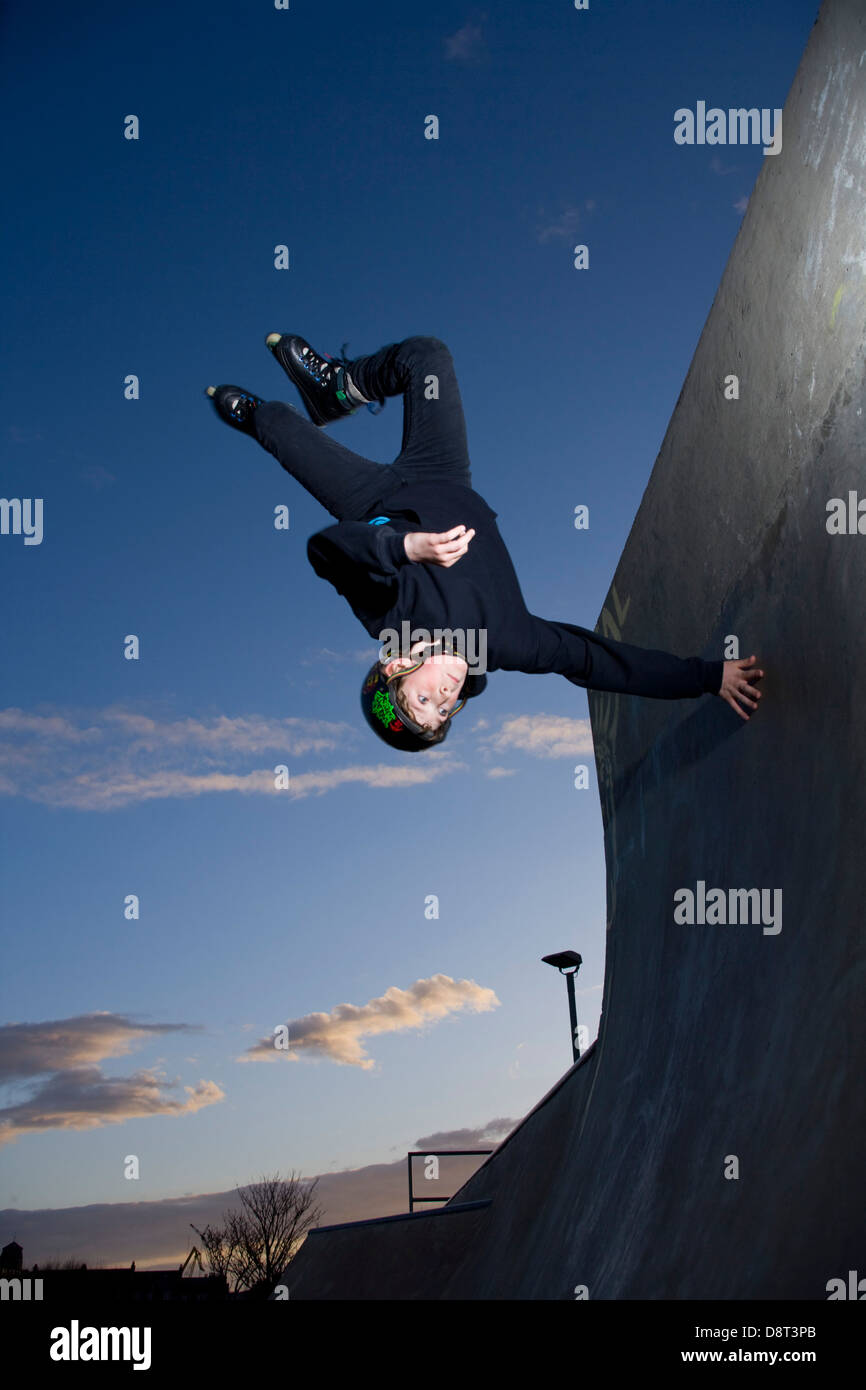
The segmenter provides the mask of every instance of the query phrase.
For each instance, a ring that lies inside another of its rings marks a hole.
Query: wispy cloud
[[[25,1102],[0,1109],[0,1146],[11,1142],[26,1133],[43,1132],[52,1129],[82,1130],[95,1128],[133,1118],[189,1114],[224,1099],[226,1095],[216,1083],[202,1080],[196,1086],[183,1086],[187,1100],[176,1099],[169,1093],[179,1085],[152,1071],[143,1070],[126,1077],[107,1077],[97,1068],[83,1068],[57,1074],[40,1085]]]
[[[15,796],[50,807],[105,812],[151,801],[233,793],[299,800],[332,792],[351,784],[384,790],[423,786],[470,768],[444,748],[432,749],[419,758],[397,763],[352,763],[325,769],[296,770],[300,756],[330,752],[364,736],[364,729],[316,721],[312,730],[308,720],[293,718],[270,719],[259,715],[165,718],[118,705],[95,711],[29,710],[14,707],[0,710],[0,795]],[[529,714],[508,719],[496,731],[489,720],[479,719],[471,731],[483,756],[516,749],[536,756],[557,757],[592,753],[589,721]],[[489,779],[513,776],[513,769],[496,764],[481,769]],[[289,768],[287,787],[277,779],[276,768]]]
[[[329,1012],[311,1013],[288,1023],[289,1050],[277,1050],[273,1036],[262,1039],[236,1060],[241,1061],[299,1060],[302,1055],[370,1070],[375,1064],[364,1049],[363,1040],[368,1037],[426,1027],[460,1011],[488,1012],[500,1004],[493,990],[466,979],[455,980],[443,973],[419,980],[406,990],[393,985],[381,996],[364,1005],[340,1004]]]
[[[30,445],[44,438],[40,431],[30,426],[8,424],[5,429],[7,441],[14,444]]]
[[[537,757],[552,758],[593,755],[593,747],[590,720],[553,715],[523,715],[506,719],[498,731],[485,737],[483,742],[487,750],[498,752],[513,750],[525,752]]]
[[[36,714],[13,707],[0,711],[0,735],[32,736],[61,743],[108,743],[110,733],[124,737],[126,753],[192,748],[214,755],[229,753],[251,753],[271,750],[301,752],[318,751],[336,746],[347,726],[317,722],[315,735],[309,733],[309,720],[301,718],[272,719],[259,716],[214,716],[208,719],[160,719],[119,705],[92,712]]]
[[[105,487],[116,482],[116,476],[100,465],[92,465],[81,471],[80,478],[96,491],[100,491]]]
[[[473,64],[478,62],[486,55],[486,47],[482,26],[487,17],[483,12],[477,22],[468,21],[452,34],[444,39],[446,59],[463,64]]]
[[[497,1147],[520,1121],[512,1118],[496,1118],[479,1127],[439,1131],[416,1140],[414,1148],[422,1150],[458,1148]]]
[[[169,1033],[195,1031],[187,1024],[140,1024],[118,1014],[97,1013],[37,1023],[16,1023],[0,1026],[0,1079],[5,1083],[31,1083],[30,1092],[22,1101],[0,1108],[0,1145],[9,1143],[24,1134],[55,1129],[84,1130],[147,1116],[189,1114],[223,1099],[225,1094],[215,1082],[203,1080],[183,1087],[186,1100],[175,1094],[180,1083],[150,1069],[141,1069],[126,1077],[107,1077],[95,1063],[105,1058],[126,1055],[144,1039]]]
[[[300,799],[356,782],[383,789],[426,784],[461,766],[440,750],[430,751],[422,765],[355,764],[325,771],[294,772],[292,762],[302,755],[333,750],[363,734],[344,725],[315,720],[314,731],[307,720],[296,718],[270,719],[260,716],[163,719],[121,707],[110,707],[99,711],[34,713],[13,707],[0,712],[0,792],[55,807],[107,811],[153,800],[236,792],[247,795],[276,795]],[[276,786],[275,766],[289,766],[288,788]],[[250,760],[271,754],[267,765],[249,767]]]
[[[99,1012],[62,1019],[30,1023],[11,1023],[0,1026],[0,1082],[9,1082],[47,1073],[80,1068],[105,1058],[126,1055],[145,1038],[172,1033],[197,1031],[187,1024],[141,1023],[111,1012]]]
[[[554,215],[548,215],[543,207],[538,210],[539,221],[536,226],[536,239],[541,243],[557,240],[570,241],[576,236],[581,226],[584,214],[593,212],[596,206],[595,199],[585,199],[582,206],[576,204],[570,205]]]
[[[360,783],[380,789],[407,787],[424,785],[466,766],[442,755],[432,751],[425,755],[424,766],[364,765],[352,766],[328,771],[304,773],[292,777],[290,787],[285,794],[297,798],[323,793],[349,783]]]
[[[345,664],[371,666],[376,654],[374,649],[368,647],[339,652],[328,648],[322,648],[307,650],[299,660],[300,666],[317,666],[322,665],[332,668]]]

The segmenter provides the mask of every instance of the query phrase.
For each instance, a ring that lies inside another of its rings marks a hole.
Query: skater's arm
[[[342,522],[312,536],[307,543],[308,558],[317,575],[326,580],[348,601],[354,613],[366,627],[393,607],[398,593],[398,567],[409,563],[403,548],[404,533],[389,525],[372,526],[362,522]]]
[[[642,648],[615,641],[583,628],[530,615],[530,645],[535,651],[527,651],[526,658],[516,669],[533,673],[558,672],[575,684],[589,689],[667,699],[697,697],[705,693],[719,694],[722,688],[724,661],[705,661],[699,657],[681,658],[662,651]]]
[[[392,583],[400,565],[429,563],[449,568],[465,554],[476,532],[462,524],[444,533],[419,532],[406,519],[395,519],[386,524],[373,525],[361,522],[343,522],[317,533],[308,541],[308,556],[317,574],[333,583],[341,593],[347,594],[346,585],[381,582]]]
[[[362,571],[392,580],[400,566],[409,563],[404,546],[405,536],[410,524],[402,519],[374,526],[364,522],[344,521],[327,528],[311,537],[307,547],[308,557],[317,573],[333,582],[332,573],[349,574]]]

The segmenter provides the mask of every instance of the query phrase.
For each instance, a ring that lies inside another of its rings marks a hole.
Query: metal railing
[[[412,1161],[414,1157],[438,1157],[475,1156],[488,1155],[495,1151],[491,1148],[483,1149],[451,1150],[426,1150],[408,1151],[407,1158],[409,1194],[409,1210],[412,1214],[415,1205],[425,1203],[446,1202],[452,1199],[453,1195],[449,1196],[420,1197],[415,1195],[413,1182],[414,1174]]]

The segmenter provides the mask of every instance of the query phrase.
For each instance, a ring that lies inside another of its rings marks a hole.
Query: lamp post
[[[542,957],[543,962],[555,967],[566,977],[569,1006],[573,1060],[578,1061],[580,1054],[577,1039],[577,1032],[578,1028],[576,1006],[574,978],[582,963],[582,957],[575,951],[567,950]]]

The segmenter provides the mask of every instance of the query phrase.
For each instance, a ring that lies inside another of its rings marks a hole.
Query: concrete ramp
[[[473,1246],[491,1204],[489,1199],[458,1204],[454,1202],[435,1210],[316,1228],[311,1232],[286,1277],[291,1299],[426,1300],[439,1298],[444,1285]]]
[[[866,1089],[864,1085],[866,839],[866,7],[861,0],[825,0],[784,109],[782,152],[765,161],[602,613],[599,629],[626,642],[718,658],[734,637],[743,657],[755,651],[767,673],[761,710],[747,725],[720,700],[663,702],[593,694],[590,706],[605,827],[609,914],[604,1006],[598,1043],[454,1197],[464,1214],[430,1214],[401,1245],[404,1268],[429,1260],[422,1283],[406,1281],[407,1297],[504,1299],[658,1299],[826,1299],[828,1281],[866,1270]],[[311,1238],[286,1276],[293,1296],[350,1298],[360,1259],[373,1268],[384,1236],[371,1230],[367,1247],[324,1233]],[[399,1297],[393,1264],[384,1291],[366,1279],[367,1297]],[[694,896],[696,921],[680,917],[686,889]]]

